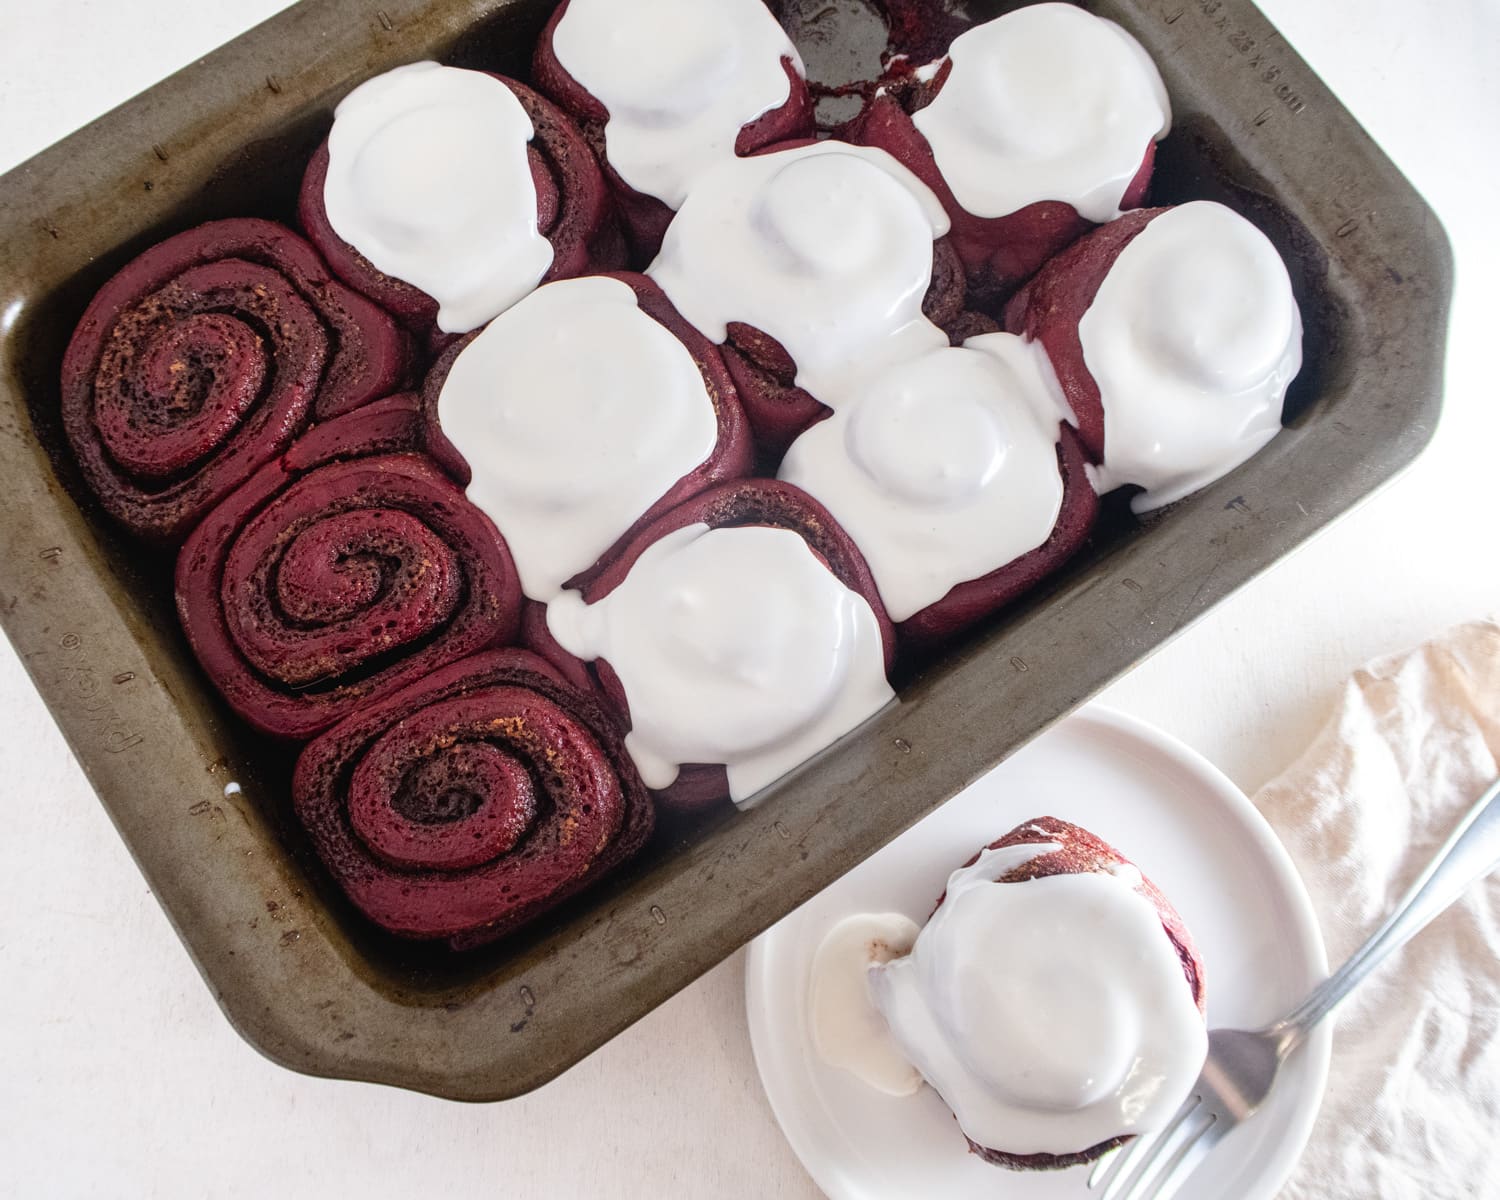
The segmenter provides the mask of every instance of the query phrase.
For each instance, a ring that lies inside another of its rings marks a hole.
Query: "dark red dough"
[[[1056,875],[1106,872],[1119,865],[1135,866],[1119,852],[1088,831],[1054,817],[1042,817],[1027,821],[984,849],[1002,849],[1018,845],[1056,843],[1061,849],[1039,856],[1001,877],[995,885],[1004,886]],[[1206,1012],[1203,965],[1184,921],[1159,888],[1143,875],[1142,889],[1159,914],[1165,934],[1173,944],[1183,968],[1185,978],[1200,1013]],[[1060,1169],[1092,1162],[1131,1139],[1127,1136],[1115,1138],[1073,1154],[1055,1155],[1042,1154],[1020,1155],[969,1143],[972,1152],[991,1163],[1017,1170],[1043,1170]],[[964,866],[972,866],[980,856],[977,852]],[[940,908],[947,894],[938,899],[936,907]]]
[[[931,84],[892,89],[872,99],[844,134],[849,141],[886,150],[932,189],[952,222],[950,237],[966,269],[971,290],[982,303],[997,303],[1032,276],[1045,262],[1094,227],[1069,204],[1055,201],[1038,202],[1001,218],[982,218],[969,213],[962,207],[938,169],[930,145],[912,120],[910,114],[926,106],[941,90],[951,71],[951,63],[945,63]],[[1155,142],[1145,146],[1141,167],[1123,196],[1121,209],[1134,209],[1144,202],[1154,164]]]
[[[605,276],[619,280],[635,292],[640,309],[664,327],[684,345],[698,366],[715,411],[719,434],[714,450],[706,460],[680,480],[621,535],[615,545],[620,544],[668,510],[710,486],[748,474],[753,466],[754,447],[749,426],[739,402],[737,390],[718,348],[681,317],[660,288],[645,275],[621,272]],[[423,387],[424,440],[427,451],[465,488],[472,480],[471,467],[442,431],[437,411],[442,388],[459,354],[478,336],[477,332],[464,338],[446,350],[431,370]],[[497,395],[507,384],[503,376],[494,381]],[[590,575],[592,568],[568,584],[573,587]],[[545,404],[547,397],[537,397],[536,402]],[[607,560],[613,550],[600,557]]]
[[[528,153],[538,197],[538,227],[554,248],[554,260],[541,283],[624,266],[627,251],[609,193],[589,145],[571,120],[552,103],[516,80],[494,75],[517,96],[536,130]],[[384,274],[332,229],[324,203],[324,189],[330,156],[326,139],[313,156],[304,176],[299,199],[299,220],[309,239],[323,252],[335,272],[353,288],[376,301],[440,350],[454,339],[437,329],[438,302],[414,285]]]
[[[876,0],[876,5],[885,16],[889,29],[889,55],[903,56],[918,64],[932,61],[945,55],[953,40],[973,25],[973,19],[953,12],[955,5],[951,0]]]
[[[1057,450],[1064,490],[1058,520],[1044,544],[980,578],[957,585],[940,600],[913,615],[897,627],[903,641],[914,647],[927,648],[955,635],[1035,587],[1072,557],[1085,543],[1098,514],[1099,500],[1086,471],[1087,457],[1076,432],[1070,426],[1061,425]]]
[[[403,385],[412,360],[410,341],[388,314],[334,280],[313,247],[290,230],[271,221],[240,219],[211,222],[173,237],[135,258],[98,291],[72,336],[61,367],[61,411],[66,434],[87,482],[111,516],[139,536],[170,544],[179,541],[206,510],[289,445],[313,417],[324,420],[356,408]]]
[[[760,526],[790,530],[798,534],[846,587],[862,596],[870,605],[881,633],[887,674],[895,661],[896,635],[865,560],[851,538],[820,503],[796,486],[779,480],[754,478],[729,482],[697,495],[642,530],[581,589],[586,603],[597,603],[621,584],[642,554],[662,538],[689,525],[703,524],[713,528]],[[728,798],[730,788],[723,766],[718,764],[687,764],[673,786],[654,794],[661,806],[672,811],[696,811]],[[589,677],[629,723],[629,704],[619,680],[605,659],[585,664],[560,647],[545,629],[534,624],[527,630],[530,642],[571,678]]]
[[[402,394],[315,428],[235,491],[194,530],[179,554],[176,573],[177,607],[184,631],[207,675],[239,715],[260,731],[290,740],[307,738],[447,663],[486,648],[511,643],[518,628],[521,594],[511,557],[494,526],[425,455],[415,452],[420,433],[417,397]]]
[[[1169,209],[1139,209],[1096,229],[1049,262],[1030,283],[1014,296],[1004,310],[1006,330],[1042,343],[1074,415],[1081,439],[1095,462],[1102,461],[1104,453],[1104,414],[1099,388],[1086,366],[1078,326],[1093,302],[1102,283],[1122,251],[1151,221]]]
[[[609,163],[604,129],[609,117],[608,107],[565,70],[557,58],[554,46],[555,30],[569,7],[570,0],[563,0],[546,26],[537,45],[533,63],[533,78],[536,88],[576,120],[593,149],[614,194],[630,245],[634,264],[645,268],[655,257],[675,211],[659,198],[641,193],[624,181]],[[738,155],[745,156],[774,143],[815,135],[814,105],[806,82],[790,58],[781,58],[789,83],[789,98],[781,105],[740,129],[735,148]],[[640,69],[650,71],[650,64],[642,64]]]
[[[547,663],[526,651],[511,649],[484,653],[444,667],[358,712],[314,741],[301,753],[292,782],[295,808],[323,862],[360,910],[382,928],[407,938],[448,941],[455,949],[467,949],[502,937],[587,886],[640,850],[655,823],[652,803],[623,747],[619,724],[595,699],[570,687]]]

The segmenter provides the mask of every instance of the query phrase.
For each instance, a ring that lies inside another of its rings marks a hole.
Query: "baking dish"
[[[341,94],[371,74],[422,57],[521,73],[552,0],[305,0],[0,179],[0,620],[149,882],[236,1029],[272,1059],[309,1073],[390,1083],[469,1101],[515,1096],[555,1076],[931,810],[1397,473],[1423,447],[1437,420],[1451,268],[1446,241],[1431,211],[1251,4],[1238,0],[1121,0],[1085,6],[1126,25],[1156,57],[1173,97],[1177,129],[1161,149],[1156,199],[1221,198],[1257,220],[1288,258],[1308,322],[1309,365],[1293,394],[1288,431],[1241,471],[1137,527],[1117,512],[1084,559],[902,685],[900,704],[771,790],[759,805],[678,836],[518,939],[465,959],[387,939],[360,920],[321,871],[289,818],[289,752],[253,737],[229,715],[192,663],[172,615],[168,563],[117,533],[87,498],[66,456],[57,421],[57,364],[76,317],[107,275],[152,242],[204,219],[245,214],[290,219],[301,171]],[[808,58],[823,73],[868,50],[850,28]]]

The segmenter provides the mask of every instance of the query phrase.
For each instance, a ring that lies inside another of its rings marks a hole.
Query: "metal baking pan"
[[[150,243],[205,219],[243,214],[290,219],[301,171],[340,96],[369,75],[421,56],[521,73],[552,0],[305,0],[0,178],[0,620],[149,882],[235,1028],[273,1060],[307,1073],[393,1084],[469,1101],[513,1097],[556,1076],[944,801],[1397,473],[1427,442],[1439,413],[1451,256],[1435,215],[1248,0],[1106,0],[1085,6],[1125,24],[1155,56],[1171,92],[1178,123],[1161,150],[1157,199],[1225,198],[1259,222],[1288,258],[1308,320],[1309,364],[1293,396],[1289,430],[1242,470],[1137,528],[1120,518],[1061,577],[901,686],[901,703],[776,787],[763,803],[662,844],[626,872],[514,941],[461,961],[381,936],[355,914],[316,865],[289,816],[287,753],[256,740],[228,715],[192,662],[172,616],[168,565],[115,532],[86,497],[64,451],[57,418],[57,366],[70,331],[95,288]],[[807,50],[820,71],[861,52],[853,32],[845,50],[826,37]]]

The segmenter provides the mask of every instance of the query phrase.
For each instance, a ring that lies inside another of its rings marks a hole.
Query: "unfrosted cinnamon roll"
[[[598,684],[627,717],[632,731],[625,742],[645,781],[669,807],[694,808],[728,797],[742,802],[857,726],[894,697],[886,676],[894,654],[894,633],[859,552],[822,506],[792,485],[771,480],[746,480],[720,485],[678,506],[643,531],[579,592],[567,592],[547,610],[550,644],[590,665]]]
[[[64,429],[87,483],[110,515],[138,536],[169,544],[181,541],[204,512],[285,448],[314,418],[326,419],[352,410],[402,385],[412,357],[409,340],[387,313],[334,280],[312,246],[282,225],[256,218],[211,222],[168,239],[130,262],[95,295],[73,335],[61,365],[61,403]]]
[[[296,810],[322,860],[360,910],[383,929],[413,939],[442,939],[461,950],[506,935],[595,881],[642,848],[655,821],[651,802],[622,746],[616,721],[595,699],[570,687],[546,662],[522,650],[499,650],[451,664],[364,708],[311,743],[298,761],[292,788]]]

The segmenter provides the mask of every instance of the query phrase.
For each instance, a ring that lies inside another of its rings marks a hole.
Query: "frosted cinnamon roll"
[[[549,602],[574,578],[587,573],[615,544],[698,491],[749,472],[752,440],[719,350],[681,318],[649,278],[624,273],[561,281],[544,286],[442,356],[424,388],[428,450],[466,486],[469,500],[485,511],[504,534],[528,597]]]
[[[360,85],[339,104],[328,139],[313,157],[303,181],[299,209],[303,228],[346,282],[436,341],[479,328],[545,281],[623,266],[624,248],[605,183],[587,143],[565,114],[526,86],[498,75],[420,62],[391,70]]]
[[[859,552],[821,505],[788,483],[748,479],[719,486],[687,502],[644,529],[582,592],[567,592],[547,609],[547,626],[556,647],[590,664],[600,686],[628,717],[631,729],[625,744],[645,781],[669,806],[695,808],[727,797],[742,803],[864,721],[894,697],[886,676],[894,653],[894,634]]]
[[[1078,826],[1046,816],[1030,821],[993,843],[950,876],[945,892],[921,931],[898,915],[854,916],[832,929],[815,961],[810,1003],[814,1039],[824,1056],[891,1094],[908,1094],[926,1081],[951,1109],[973,1152],[996,1165],[1025,1170],[1062,1168],[1094,1160],[1132,1136],[1159,1128],[1173,1115],[1198,1076],[1207,1051],[1202,964],[1184,922],[1160,891],[1117,851]]]
[[[1049,358],[1083,440],[1100,466],[1096,478],[1101,493],[1126,484],[1142,489],[1133,504],[1141,512],[1173,502],[1223,476],[1258,452],[1279,432],[1286,393],[1302,365],[1302,321],[1286,266],[1269,239],[1247,220],[1223,205],[1199,200],[1176,208],[1142,210],[1105,225],[1058,256],[1006,306],[1006,327],[1041,345]]]
[[[826,141],[783,147],[725,163],[704,175],[670,227],[659,256],[648,271],[688,321],[724,349],[759,437],[777,449],[885,366],[948,341],[935,321],[955,318],[962,309],[962,276],[939,243],[949,223],[931,190],[882,151]]]
[[[953,222],[953,239],[975,289],[988,295],[1005,294],[1034,273],[1045,260],[1095,225],[1143,203],[1151,173],[1155,144],[1171,127],[1170,104],[1158,71],[1143,48],[1118,25],[1065,2],[1026,6],[967,30],[954,39],[947,55],[916,71],[908,84],[881,88],[851,129],[850,139],[887,150],[933,189]]]
[[[538,88],[579,122],[613,188],[636,258],[645,263],[655,255],[674,213],[681,207],[699,175],[722,160],[814,133],[813,110],[800,54],[761,0],[562,0],[543,33],[535,54],[534,75]]]
[[[1097,510],[1097,498],[1087,477],[1085,456],[1074,432],[1063,423],[1065,406],[1045,354],[1013,335],[998,332],[975,336],[959,347],[942,347],[893,367],[868,384],[859,398],[804,433],[790,448],[778,474],[820,500],[851,535],[869,565],[888,612],[904,635],[928,641],[952,635],[1036,584],[1069,557],[1085,540]]]

